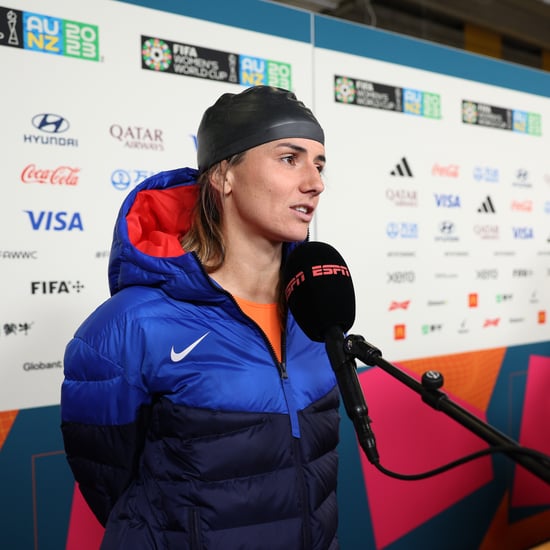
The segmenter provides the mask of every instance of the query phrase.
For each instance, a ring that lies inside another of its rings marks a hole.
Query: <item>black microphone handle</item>
[[[378,464],[379,458],[374,434],[370,426],[371,420],[368,415],[368,409],[358,379],[355,358],[344,351],[344,336],[342,331],[339,327],[333,326],[325,332],[325,347],[332,367],[335,374],[344,406],[347,414],[354,426],[358,441],[367,458],[371,463]]]

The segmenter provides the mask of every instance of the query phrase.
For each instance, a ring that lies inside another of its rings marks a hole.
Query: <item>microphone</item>
[[[374,435],[371,429],[368,411],[358,379],[354,356],[344,350],[344,333],[350,329],[355,319],[355,294],[350,272],[343,258],[332,246],[322,242],[309,241],[299,244],[289,255],[283,268],[283,283],[287,304],[298,325],[311,340],[324,343],[332,368],[335,373],[346,412],[353,424],[360,444],[370,462],[376,465],[379,461]]]
[[[514,441],[452,402],[432,384],[424,385],[382,358],[381,351],[358,336],[344,336],[351,328],[355,319],[355,295],[349,270],[341,255],[331,246],[321,242],[308,241],[299,245],[290,252],[282,270],[283,286],[288,307],[301,329],[311,340],[324,343],[332,368],[335,373],[340,392],[347,414],[354,426],[358,441],[368,460],[382,473],[401,480],[422,479],[440,473],[482,455],[479,452],[426,473],[409,475],[395,474],[380,465],[375,438],[370,426],[371,421],[357,375],[355,356],[371,367],[378,366],[421,395],[424,402],[436,409],[445,413],[471,431],[495,446],[488,451],[507,452],[519,463],[546,481],[550,483],[549,458],[536,451],[521,447]]]
[[[310,339],[319,342],[325,342],[325,334],[331,327],[339,327],[342,332],[347,332],[355,321],[355,295],[350,272],[342,256],[331,246],[322,242],[309,241],[300,244],[290,253],[284,266],[283,279],[286,301],[299,326]]]

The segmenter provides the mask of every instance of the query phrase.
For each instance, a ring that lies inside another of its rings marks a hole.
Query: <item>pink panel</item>
[[[104,529],[95,517],[84,500],[79,490],[77,485],[75,485],[70,519],[67,538],[66,550],[98,550],[102,540]]]
[[[550,456],[550,357],[531,356],[529,361],[523,411],[520,432],[519,443],[523,446],[531,448]],[[550,485],[532,473],[520,466],[516,466],[515,470],[513,490],[511,501],[512,506],[531,506],[550,505]]]
[[[361,373],[359,378],[369,410],[380,456],[380,464],[389,470],[402,474],[413,474],[425,472],[472,453],[487,448],[488,444],[442,412],[436,411],[422,401],[418,394],[381,369],[375,368]],[[377,549],[383,548],[488,483],[493,477],[491,457],[484,457],[425,480],[413,481],[396,480],[381,473],[360,452]],[[484,421],[484,415],[449,395],[454,402]]]

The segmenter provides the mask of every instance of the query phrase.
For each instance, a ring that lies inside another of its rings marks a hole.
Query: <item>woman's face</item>
[[[246,238],[260,237],[274,243],[304,240],[324,186],[321,175],[325,162],[325,150],[323,145],[314,140],[299,138],[289,138],[270,142],[253,148],[247,151],[242,161],[227,168],[222,192],[225,196],[224,205],[224,226],[231,236],[238,232]]]

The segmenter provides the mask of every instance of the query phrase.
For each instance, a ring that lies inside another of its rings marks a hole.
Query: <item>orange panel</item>
[[[18,413],[18,410],[14,410],[10,411],[6,411],[0,412],[0,449],[2,449],[4,443],[11,429],[16,417]]]
[[[486,412],[505,353],[507,348],[494,349],[406,361],[400,361],[399,364],[420,375],[426,371],[431,370],[439,371],[444,376],[444,384],[442,391],[450,393],[462,399],[480,411]]]

